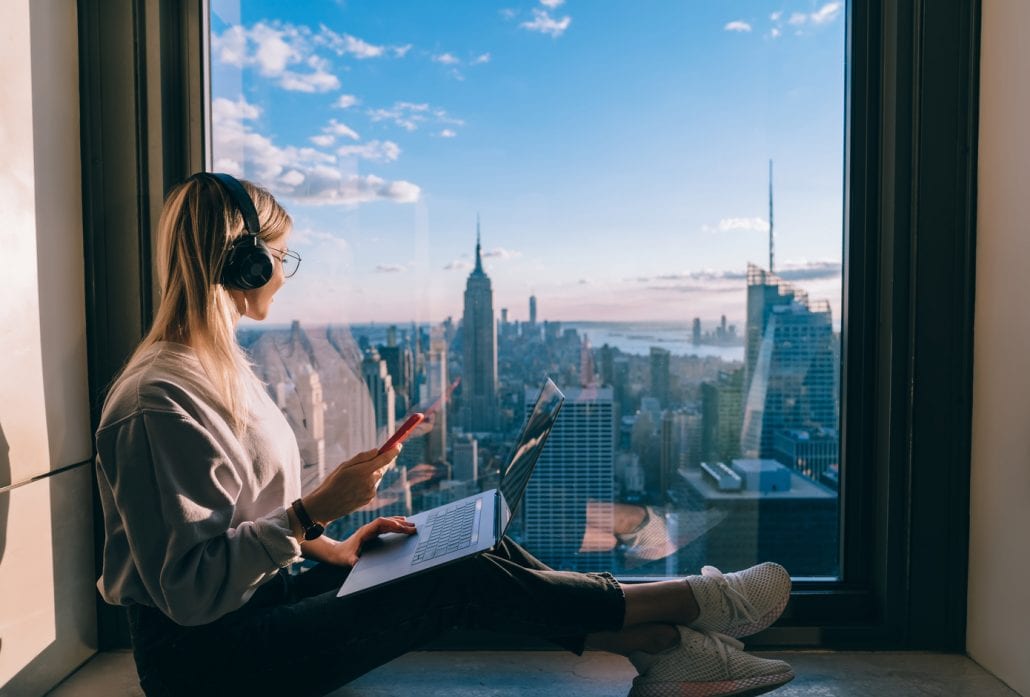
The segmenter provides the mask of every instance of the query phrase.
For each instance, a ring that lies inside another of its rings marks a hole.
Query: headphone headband
[[[274,262],[271,254],[264,242],[259,238],[260,224],[256,208],[251,197],[241,183],[234,176],[224,173],[197,172],[186,181],[203,179],[217,182],[228,195],[243,218],[244,226],[244,234],[233,240],[228,249],[223,264],[220,282],[229,287],[244,290],[249,290],[263,286],[271,279],[274,268]]]
[[[217,181],[223,188],[236,205],[243,218],[244,224],[244,229],[247,234],[256,235],[260,232],[260,225],[256,208],[250,196],[239,180],[227,173],[199,172],[191,176],[190,180],[207,179]]]

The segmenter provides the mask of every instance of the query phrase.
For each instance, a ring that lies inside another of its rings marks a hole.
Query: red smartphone
[[[425,419],[425,414],[418,412],[414,412],[397,430],[377,452],[381,454],[407,438],[415,427]]]

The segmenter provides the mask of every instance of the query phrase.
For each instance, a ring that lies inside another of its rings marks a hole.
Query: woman
[[[97,473],[107,533],[98,588],[107,602],[126,607],[140,683],[148,695],[209,694],[322,694],[456,627],[516,632],[547,639],[578,654],[589,647],[628,656],[640,672],[630,693],[634,696],[759,694],[794,677],[787,663],[751,657],[734,638],[758,631],[777,619],[789,596],[790,576],[774,563],[726,576],[711,567],[688,579],[622,586],[611,575],[552,571],[508,538],[494,552],[353,597],[337,598],[335,593],[366,543],[384,532],[416,534],[415,526],[401,518],[379,518],[340,542],[319,534],[321,526],[370,502],[380,478],[400,450],[363,452],[338,466],[313,492],[300,497],[300,457],[292,430],[250,368],[234,336],[240,316],[262,321],[297,257],[287,249],[292,220],[267,191],[227,175],[201,173],[170,191],[160,220],[157,259],[162,298],[153,325],[109,391],[97,435]],[[289,575],[285,568],[303,556],[319,563],[305,574]]]

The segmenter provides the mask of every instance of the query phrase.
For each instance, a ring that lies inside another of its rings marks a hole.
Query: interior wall
[[[1030,591],[1030,549],[1026,540],[1030,525],[1030,309],[1030,218],[1027,207],[1030,184],[1030,4],[1024,0],[983,0],[980,78],[979,155],[976,288],[967,649],[970,656],[1024,696],[1030,696]]]
[[[0,695],[43,694],[95,652],[96,632],[90,461],[92,452],[87,384],[79,127],[78,53],[76,3],[59,0],[12,0],[5,3],[0,32],[0,147],[5,163],[0,170],[0,247],[4,254],[4,272],[0,274],[0,354],[5,360],[0,376]]]

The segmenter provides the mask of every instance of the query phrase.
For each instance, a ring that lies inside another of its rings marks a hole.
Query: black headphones
[[[260,225],[255,205],[243,185],[233,176],[223,173],[198,172],[186,181],[203,179],[218,182],[233,201],[243,218],[245,233],[234,239],[226,253],[220,280],[221,284],[233,289],[248,290],[259,288],[267,284],[272,277],[274,269],[274,259],[269,249],[259,237]]]

